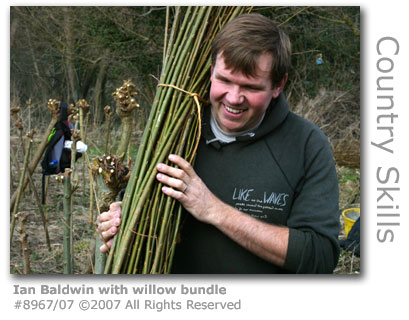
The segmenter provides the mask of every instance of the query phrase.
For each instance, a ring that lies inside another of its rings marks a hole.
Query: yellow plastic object
[[[350,208],[342,211],[342,216],[344,221],[345,237],[346,238],[347,238],[350,231],[356,221],[360,216],[360,208]]]

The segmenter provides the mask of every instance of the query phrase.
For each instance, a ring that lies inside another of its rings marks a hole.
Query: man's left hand
[[[283,266],[286,258],[288,246],[289,232],[289,228],[268,224],[238,210],[224,203],[211,192],[193,169],[189,162],[176,155],[169,155],[169,161],[177,165],[180,168],[174,168],[164,164],[158,164],[157,169],[159,172],[156,178],[165,185],[161,190],[166,194],[180,201],[184,208],[200,221],[213,225],[233,240],[245,248],[264,259],[280,266]]]
[[[166,185],[161,189],[165,194],[180,201],[184,208],[200,221],[208,223],[212,223],[215,217],[212,217],[211,212],[217,212],[217,210],[209,210],[222,202],[207,188],[207,187],[201,179],[196,173],[189,162],[177,155],[170,155],[168,158],[170,162],[176,164],[179,168],[172,167],[162,163],[157,165],[158,174],[156,175],[157,180]]]

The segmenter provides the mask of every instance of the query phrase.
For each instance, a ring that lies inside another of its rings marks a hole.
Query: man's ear
[[[273,98],[277,98],[279,95],[283,90],[288,79],[288,74],[286,73],[283,78],[279,85],[273,89]]]
[[[212,63],[210,73],[210,81],[212,81],[213,76],[213,72],[214,68]]]

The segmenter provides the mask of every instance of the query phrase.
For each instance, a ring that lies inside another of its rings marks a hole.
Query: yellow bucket
[[[345,237],[346,238],[347,238],[350,231],[356,221],[360,216],[360,208],[350,208],[342,211],[342,216],[344,221]]]

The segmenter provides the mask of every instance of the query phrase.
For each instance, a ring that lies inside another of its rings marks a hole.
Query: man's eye
[[[245,87],[246,90],[253,91],[260,91],[261,89],[257,87],[253,87],[249,86],[250,87]]]

